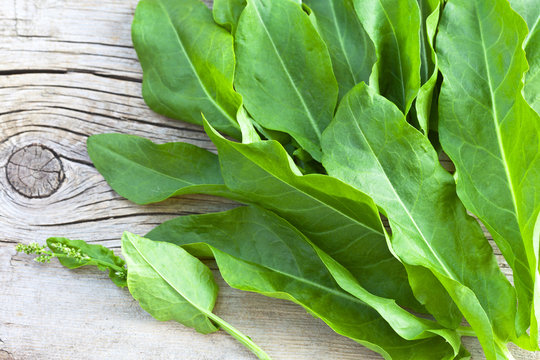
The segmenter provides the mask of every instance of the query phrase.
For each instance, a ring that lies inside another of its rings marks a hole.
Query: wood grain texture
[[[105,245],[118,251],[123,230],[143,234],[161,222],[179,215],[221,211],[234,205],[229,201],[205,196],[186,196],[154,205],[138,206],[123,199],[113,192],[91,164],[85,149],[86,138],[93,133],[123,132],[147,137],[155,141],[185,141],[210,149],[212,145],[199,127],[164,118],[150,111],[141,98],[141,70],[130,41],[130,25],[137,0],[3,0],[0,12],[0,359],[135,359],[238,360],[255,358],[224,332],[204,336],[173,322],[157,322],[143,311],[125,290],[116,288],[105,274],[93,269],[67,270],[55,262],[46,266],[33,262],[29,256],[16,254],[13,246],[19,242],[44,241],[47,237],[59,235]],[[325,325],[294,304],[231,289],[220,279],[216,271],[221,291],[215,312],[249,335],[277,360],[326,359],[381,359],[377,355],[350,340],[335,334]],[[34,151],[39,147],[50,150],[62,168],[43,161],[44,152],[34,162],[44,175],[14,185],[13,178],[27,179],[12,156],[26,148]],[[469,339],[468,344],[474,359],[483,359],[479,344]],[[29,196],[28,187],[39,180],[42,187],[38,196]],[[536,355],[513,349],[516,359],[534,359]]]

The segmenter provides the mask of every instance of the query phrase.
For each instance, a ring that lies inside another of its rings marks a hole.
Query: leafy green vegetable
[[[368,81],[374,64],[377,60],[373,43],[367,34],[355,13],[352,0],[305,0],[304,3],[311,9],[316,20],[316,25],[322,38],[326,43],[331,57],[333,69],[339,86],[339,98],[341,98],[358,83]]]
[[[540,2],[532,0],[215,0],[212,11],[199,0],[140,0],[133,23],[133,41],[143,69],[143,96],[148,105],[161,114],[204,126],[219,154],[188,144],[174,142],[160,145],[139,137],[116,134],[96,135],[88,140],[88,153],[97,168],[117,193],[140,204],[154,203],[177,195],[199,193],[222,196],[247,205],[222,213],[182,217],[166,222],[149,233],[150,240],[126,233],[122,246],[130,269],[108,249],[62,238],[50,238],[47,245],[18,245],[20,251],[38,254],[36,261],[47,262],[54,256],[69,268],[95,264],[120,286],[126,285],[145,309],[158,319],[175,319],[204,333],[224,328],[264,360],[268,355],[212,312],[218,289],[210,272],[196,257],[214,257],[225,280],[233,287],[294,301],[338,332],[382,354],[386,359],[469,359],[469,354],[460,342],[460,336],[477,336],[488,360],[514,359],[506,346],[510,341],[525,349],[538,350],[540,298]],[[499,269],[492,250],[477,221],[466,212],[474,213],[488,228],[513,271],[515,289]],[[437,154],[444,147],[458,170],[454,177],[441,167]],[[464,317],[473,327],[459,326]],[[390,231],[382,225],[388,219]]]
[[[218,158],[215,154],[191,144],[177,142],[158,145],[146,139],[135,136],[119,134],[102,134],[92,136],[86,141],[89,155],[96,167],[114,190],[124,197],[139,204],[144,204],[161,201],[172,196],[197,193],[218,194],[227,191],[220,173]]]
[[[522,45],[525,50],[530,69],[525,75],[524,92],[525,98],[535,111],[540,115],[540,26],[540,3],[535,0],[510,0],[511,5],[525,20],[529,28],[529,32]]]
[[[343,99],[334,120],[323,135],[323,164],[330,174],[356,187],[370,196],[388,218],[393,231],[392,248],[405,263],[430,269],[443,285],[476,332],[488,358],[494,359],[502,347],[501,342],[513,337],[514,327],[515,299],[513,289],[499,269],[491,248],[475,220],[467,215],[456,194],[453,178],[439,165],[436,153],[424,136],[407,123],[404,116],[397,107],[365,85],[360,83]],[[423,294],[430,295],[431,289],[423,287]]]
[[[127,273],[124,260],[114,254],[112,250],[102,246],[89,244],[82,240],[72,240],[61,237],[52,237],[47,240],[47,245],[50,250],[46,250],[46,247],[36,243],[32,243],[28,245],[18,244],[15,250],[29,254],[38,254],[34,261],[46,263],[50,262],[51,258],[56,257],[62,265],[68,268],[73,269],[85,266],[96,266],[99,270],[104,271],[108,270],[110,279],[119,287],[125,287]]]
[[[178,245],[195,244],[206,244],[212,249],[222,276],[229,285],[238,289],[257,292],[268,296],[290,300],[306,308],[311,314],[320,318],[336,331],[357,341],[373,350],[393,359],[453,359],[459,348],[459,343],[451,332],[435,327],[430,329],[430,322],[413,317],[394,303],[359,290],[357,298],[341,290],[311,244],[293,227],[272,213],[255,207],[241,207],[226,212],[202,215],[184,216],[163,223],[146,235],[149,239],[171,242]],[[393,326],[403,335],[423,340],[408,341],[397,335],[388,324]],[[366,305],[377,304],[382,315]],[[389,319],[387,323],[381,315]]]
[[[297,227],[317,245],[349,270],[363,286],[376,295],[394,298],[402,305],[421,310],[408,285],[405,270],[402,265],[388,250],[383,228],[376,207],[368,196],[336,179],[328,176],[317,174],[302,176],[278,142],[263,141],[250,144],[241,144],[228,141],[207,126],[207,132],[218,149],[225,183],[230,190],[246,199],[251,203],[258,204],[273,211]]]
[[[423,21],[422,30],[425,23],[425,27],[422,49],[422,68],[421,75],[423,84],[420,88],[416,100],[416,110],[419,126],[427,136],[434,124],[436,129],[437,124],[435,120],[437,107],[433,106],[434,100],[434,93],[438,78],[438,67],[437,60],[433,46],[433,42],[439,21],[440,13],[440,5],[438,0],[433,0],[429,1],[420,1]]]
[[[538,346],[538,315],[540,310],[533,307],[534,283],[538,277],[538,254],[535,250],[533,230],[540,208],[540,116],[533,111],[525,101],[521,93],[523,73],[528,69],[522,44],[527,34],[525,23],[510,7],[506,0],[496,0],[487,5],[484,1],[453,0],[448,3],[442,18],[437,39],[437,53],[444,78],[439,103],[440,120],[439,129],[441,144],[456,165],[457,171],[456,177],[458,194],[469,210],[479,217],[490,231],[514,273],[518,302],[517,335],[522,335],[531,324],[531,340],[534,348]]]
[[[178,246],[168,243],[152,241],[127,232],[122,236],[122,252],[126,260],[129,269],[127,281],[130,292],[143,308],[155,318],[162,321],[175,320],[204,334],[219,330],[215,323],[256,354],[261,359],[271,359],[268,355],[247,337],[212,312],[217,297],[218,289],[210,269],[197,259]]]
[[[327,48],[300,5],[292,1],[248,0],[248,4],[241,16],[236,33],[235,44],[238,65],[235,80],[235,87],[243,97],[245,106],[256,122],[266,128],[287,132],[318,161],[321,157],[320,142],[322,131],[331,121],[337,100],[338,88]]]
[[[167,116],[201,125],[201,111],[206,117],[217,129],[239,139],[240,135],[236,114],[241,104],[241,98],[232,88],[235,64],[232,36],[226,30],[214,23],[211,11],[199,0],[142,0],[137,7],[132,27],[133,42],[143,69],[143,96],[147,104],[155,111]]]
[[[406,114],[409,110],[420,88],[420,69],[421,65],[420,50],[420,29],[421,25],[419,5],[416,0],[353,0],[357,14],[365,29],[374,43],[378,59],[375,70],[369,83],[386,97],[396,104],[400,110]]]

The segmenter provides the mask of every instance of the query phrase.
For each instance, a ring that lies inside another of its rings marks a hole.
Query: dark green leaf
[[[118,134],[101,134],[92,136],[87,141],[88,152],[95,166],[115,191],[122,196],[136,203],[143,204],[161,201],[172,196],[185,194],[202,193],[217,195],[227,192],[220,171],[218,158],[215,154],[191,144],[178,142],[158,145],[144,138],[130,135]]]
[[[378,89],[379,93],[393,101],[404,114],[408,112],[420,87],[420,70],[421,64],[420,51],[420,28],[421,24],[419,7],[416,0],[353,0],[357,14],[367,32],[374,43],[378,58],[375,70],[370,81],[371,85]]]
[[[440,8],[438,0],[431,0],[432,3],[436,3],[435,7],[432,11],[428,0],[420,0],[423,21],[422,26],[424,36],[422,50],[422,86],[420,87],[416,101],[416,111],[418,118],[418,122],[425,135],[428,135],[432,124],[436,124],[435,119],[431,119],[436,113],[433,114],[433,99],[438,77],[438,66],[433,46],[433,42],[438,24],[440,15]]]
[[[266,128],[285,132],[289,134],[316,159],[320,159],[320,140],[322,132],[332,119],[337,100],[338,90],[337,83],[333,74],[331,61],[327,48],[310,21],[308,16],[299,5],[292,1],[256,0],[249,0],[239,22],[235,40],[238,65],[235,83],[236,89],[242,94],[245,106],[256,122]]]
[[[308,5],[313,12],[319,32],[327,46],[332,60],[332,64],[339,87],[339,98],[343,97],[353,86],[363,81],[368,82],[372,68],[377,59],[373,43],[362,26],[354,11],[352,0],[305,0],[304,4]]]
[[[199,0],[143,0],[138,3],[132,27],[133,42],[143,69],[143,96],[147,104],[155,111],[166,116],[198,124],[202,123],[201,112],[219,130],[240,139],[239,127],[236,121],[236,113],[241,104],[241,98],[233,89],[232,85],[235,65],[232,35],[214,22],[211,11]]]

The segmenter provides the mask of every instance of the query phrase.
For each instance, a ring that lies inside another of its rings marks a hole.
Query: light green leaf
[[[256,122],[268,129],[287,132],[306,150],[316,159],[320,159],[320,140],[322,132],[332,119],[337,100],[338,90],[337,83],[333,74],[330,56],[326,47],[301,6],[292,1],[248,0],[248,4],[241,16],[235,38],[236,52],[238,62],[235,87],[243,96],[245,106]]]
[[[218,149],[222,172],[227,187],[250,203],[257,204],[271,210],[291,223],[301,231],[323,250],[348,269],[368,291],[380,296],[396,299],[399,304],[422,311],[409,288],[405,268],[388,250],[383,228],[377,209],[369,197],[336,179],[325,175],[313,174],[303,176],[296,167],[281,145],[275,141],[265,141],[249,144],[242,144],[228,141],[207,126],[206,130]]]
[[[151,231],[147,236],[158,241],[168,241],[178,245],[195,244],[207,244],[212,249],[222,276],[229,285],[242,290],[258,292],[268,296],[290,300],[306,308],[311,314],[320,318],[337,332],[353,339],[390,359],[454,359],[454,351],[445,339],[458,348],[459,344],[451,331],[443,330],[444,339],[438,335],[437,325],[431,322],[418,319],[403,310],[393,302],[364,293],[357,294],[363,301],[343,291],[335,281],[313,247],[301,233],[285,221],[270,212],[254,207],[241,207],[226,212],[203,215],[185,216],[168,221]],[[367,301],[377,303],[381,311],[403,335],[412,336],[421,340],[408,341],[400,337],[378,313],[368,305]]]
[[[431,125],[435,125],[435,131],[436,129],[437,120],[432,118],[437,116],[436,108],[433,103],[435,94],[434,93],[438,77],[438,65],[433,46],[433,42],[439,21],[440,13],[439,1],[431,1],[437,4],[434,10],[427,17],[426,12],[431,11],[430,7],[421,0],[420,2],[423,20],[422,27],[424,36],[422,50],[422,86],[420,87],[416,101],[416,111],[418,118],[418,122],[422,131],[426,137],[429,133]]]
[[[540,118],[525,101],[521,93],[523,73],[528,69],[522,44],[527,34],[525,23],[511,8],[506,0],[499,0],[488,2],[477,0],[451,0],[445,7],[437,38],[437,55],[444,78],[439,101],[439,133],[443,148],[457,166],[456,178],[458,194],[467,208],[481,219],[491,233],[513,271],[518,297],[517,335],[523,335],[531,323],[538,324],[535,315],[540,309],[533,309],[534,283],[538,275],[538,253],[534,249],[533,228],[540,209]],[[531,344],[537,347],[537,339],[531,338]]]
[[[529,32],[523,43],[523,47],[526,53],[526,57],[529,65],[529,69],[525,76],[524,94],[525,98],[535,111],[540,115],[540,2],[536,0],[510,0],[510,3],[514,10],[524,18],[528,26]]]
[[[420,87],[420,70],[421,64],[420,51],[420,31],[421,23],[419,6],[416,0],[353,0],[357,14],[365,29],[374,43],[378,59],[375,70],[369,83],[381,94],[395,103],[402,112],[407,114]]]
[[[117,134],[101,134],[92,136],[87,141],[88,152],[93,163],[109,184],[119,195],[139,204],[144,204],[161,201],[172,196],[185,194],[202,193],[219,196],[228,192],[225,186],[220,172],[219,161],[216,155],[206,150],[187,143],[176,142],[158,145],[147,139],[131,135]]]
[[[199,0],[143,0],[138,3],[132,27],[132,39],[143,70],[143,96],[147,104],[155,111],[169,117],[201,125],[201,112],[217,128],[229,135],[240,139],[240,131],[235,119],[237,111],[241,103],[241,98],[232,88],[235,64],[232,35],[214,22],[211,11]]]
[[[393,234],[391,241],[393,250],[405,263],[429,269],[443,285],[476,332],[488,359],[494,359],[504,346],[500,344],[513,336],[516,301],[512,287],[500,270],[491,248],[476,221],[466,213],[455,192],[454,179],[439,164],[437,155],[427,138],[407,123],[404,116],[397,107],[365,85],[361,84],[356,87],[342,100],[335,118],[323,135],[323,164],[330,174],[356,187],[370,196],[389,219]],[[431,289],[424,288],[423,294],[429,296]]]
[[[332,64],[339,87],[339,98],[341,98],[355,85],[363,81],[368,82],[372,68],[377,59],[374,46],[355,13],[352,0],[303,0],[305,4],[312,10],[316,20],[316,25],[320,34],[327,46],[332,60]]]
[[[213,0],[213,17],[216,23],[221,25],[234,35],[235,34],[239,18],[246,5],[246,0]]]
[[[241,333],[212,312],[218,293],[218,287],[209,268],[182,248],[170,243],[152,241],[127,232],[122,236],[122,252],[128,265],[128,288],[134,298],[139,301],[140,306],[159,321],[175,320],[204,334],[210,333],[218,330],[216,324],[226,331],[251,350],[261,359],[271,359],[265,353],[246,336]]]

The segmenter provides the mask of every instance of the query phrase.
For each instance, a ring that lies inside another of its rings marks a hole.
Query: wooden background
[[[130,26],[137,0],[0,0],[0,360],[9,359],[254,359],[252,355],[224,332],[204,336],[173,322],[158,322],[139,308],[126,289],[117,289],[104,274],[94,269],[67,270],[54,261],[47,266],[33,262],[30,256],[16,254],[14,247],[19,242],[43,241],[50,236],[63,236],[98,243],[118,250],[123,230],[143,234],[159,223],[179,215],[229,209],[231,203],[222,199],[200,196],[186,196],[155,205],[138,206],[122,199],[111,190],[92,165],[85,150],[85,141],[88,135],[107,132],[122,132],[144,136],[159,142],[183,140],[207,148],[213,148],[199,127],[164,118],[150,111],[141,98],[141,69],[130,41]],[[350,340],[335,334],[323,323],[291,303],[230,289],[219,277],[221,292],[215,312],[250,336],[276,359],[381,359],[377,355]],[[483,359],[479,345],[472,339],[466,339],[474,359]],[[512,348],[517,359],[540,359],[537,355]]]

